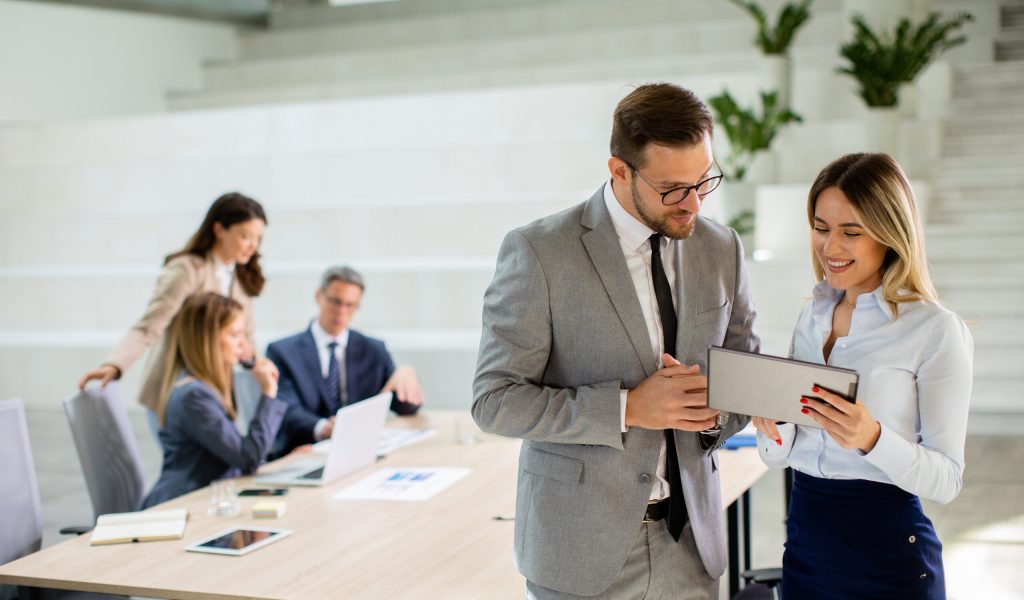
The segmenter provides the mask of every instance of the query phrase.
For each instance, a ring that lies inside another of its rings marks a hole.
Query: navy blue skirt
[[[795,472],[793,491],[787,524],[787,539],[783,561],[782,598],[786,600],[859,600],[863,599],[944,600],[946,596],[940,543],[930,520],[924,515],[918,497],[893,485],[861,480],[827,480]]]

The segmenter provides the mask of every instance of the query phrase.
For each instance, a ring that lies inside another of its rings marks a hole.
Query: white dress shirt
[[[323,328],[315,318],[310,328],[318,354],[323,379],[327,377],[329,372],[329,359],[330,351],[327,346],[332,342],[339,344],[334,351],[340,366],[343,364],[349,333],[347,328],[336,336],[330,336]],[[313,438],[318,441],[325,439],[323,432],[328,423],[328,419],[322,417],[314,427]],[[342,377],[341,386],[345,385],[344,377]]]
[[[831,332],[833,311],[844,294],[822,281],[814,288],[812,301],[803,309],[795,329],[790,355],[794,359],[856,370],[860,375],[857,399],[881,425],[881,435],[870,453],[841,448],[824,430],[791,424],[779,425],[782,446],[758,432],[758,445],[762,458],[770,467],[791,467],[806,474],[825,479],[859,479],[894,484],[905,491],[939,503],[949,503],[960,491],[964,466],[964,448],[973,370],[973,339],[963,321],[956,314],[934,302],[899,303],[898,319],[884,298],[881,287],[858,296],[848,336],[838,338],[826,363],[822,349]]]
[[[214,252],[213,254],[215,271],[214,273],[220,287],[220,294],[230,297],[230,292],[235,273],[236,262],[226,263]]]
[[[659,361],[659,369],[662,365],[660,359],[664,351],[663,332],[651,271],[651,247],[648,239],[656,232],[627,212],[619,203],[615,196],[610,181],[604,187],[604,199],[621,246],[626,262],[642,311],[653,350]],[[675,287],[676,271],[674,246],[678,241],[662,236],[661,241],[661,256],[665,273],[673,293],[673,303],[675,303]],[[669,496],[670,492],[665,468],[666,456],[666,443],[662,441],[655,482],[652,488],[651,499],[660,499]],[[626,398],[629,390],[620,390],[621,431],[627,431],[625,420]]]

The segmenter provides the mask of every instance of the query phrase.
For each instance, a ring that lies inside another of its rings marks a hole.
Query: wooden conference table
[[[91,547],[88,533],[0,567],[0,583],[161,598],[188,599],[288,598],[417,599],[523,598],[525,585],[513,562],[513,521],[515,490],[520,441],[479,433],[466,411],[433,411],[409,418],[391,419],[389,427],[435,428],[436,435],[397,450],[370,467],[322,488],[292,488],[287,497],[287,514],[278,519],[252,519],[250,507],[258,498],[240,497],[241,511],[237,517],[215,517],[207,514],[209,490],[205,488],[164,504],[158,508],[187,507],[191,516],[182,540]],[[426,502],[339,500],[331,496],[379,467],[469,467],[472,473]],[[291,529],[293,534],[241,558],[184,552],[186,546],[233,526],[267,526]],[[740,498],[766,470],[753,448],[719,452],[724,508]],[[474,445],[456,443],[467,432],[475,433]],[[241,478],[238,487],[246,487],[251,478]],[[276,469],[277,463],[263,467],[261,472]],[[730,519],[735,530],[735,510]]]

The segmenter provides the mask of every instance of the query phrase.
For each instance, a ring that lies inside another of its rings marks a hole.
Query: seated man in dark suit
[[[349,323],[358,309],[365,286],[361,274],[348,267],[331,267],[323,274],[321,285],[315,295],[320,314],[305,331],[274,342],[268,346],[266,355],[280,371],[278,398],[287,402],[289,406],[274,446],[273,456],[280,456],[299,446],[330,438],[333,430],[334,416],[338,408],[370,397],[385,391],[394,391],[396,396],[390,408],[399,415],[413,415],[422,403],[423,394],[415,373],[411,367],[396,367],[383,342],[349,329]]]

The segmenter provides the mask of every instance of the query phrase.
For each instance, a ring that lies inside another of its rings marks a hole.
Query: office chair
[[[116,382],[110,382],[104,389],[95,383],[88,385],[85,390],[65,400],[63,404],[89,493],[95,518],[107,513],[136,511],[142,503],[145,486],[145,478],[138,449],[126,411],[120,399]]]
[[[41,504],[22,399],[0,400],[0,456],[4,457],[4,468],[0,470],[0,489],[5,490],[0,496],[0,546],[0,565],[39,550],[41,546],[43,525]],[[16,591],[12,586],[0,585],[0,598],[8,598]]]
[[[0,489],[5,490],[0,496],[0,556],[0,565],[40,550],[43,527],[42,508],[36,476],[23,403],[20,399],[0,401],[0,456],[4,457],[4,467],[0,472]],[[118,596],[29,588],[0,584],[0,600],[19,598],[46,600],[105,600],[124,599]],[[72,528],[61,533],[82,533],[82,528]]]
[[[742,590],[729,600],[780,600],[781,594],[780,586],[782,575],[782,568],[764,568],[760,569],[749,569],[739,574],[746,584]],[[793,478],[793,472],[791,468],[786,468],[784,472],[784,512],[788,515],[792,492]]]

